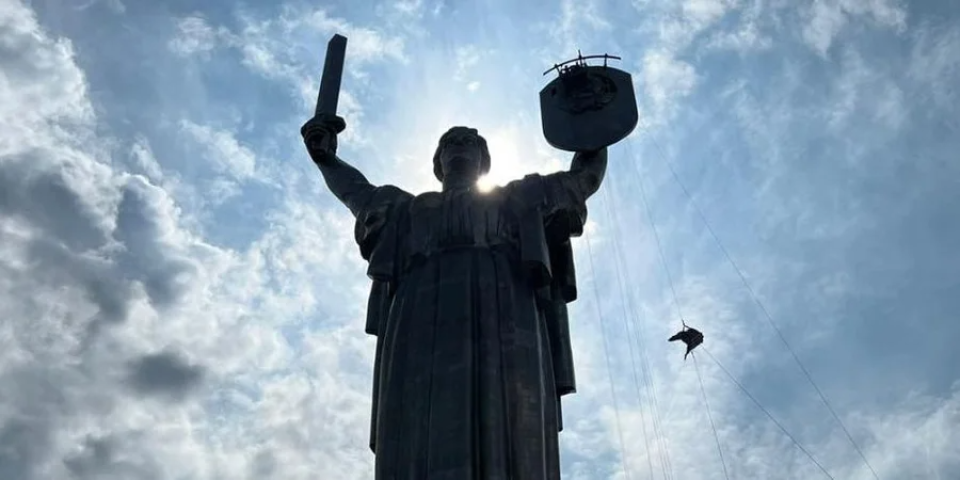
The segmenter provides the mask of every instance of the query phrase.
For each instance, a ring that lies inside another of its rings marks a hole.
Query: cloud
[[[4,239],[0,267],[4,348],[0,356],[0,379],[7,387],[0,396],[0,477],[24,479],[111,474],[124,478],[154,478],[179,467],[157,465],[144,453],[152,449],[161,457],[172,448],[153,441],[163,434],[145,434],[152,426],[177,424],[177,409],[147,413],[136,401],[126,401],[118,380],[124,359],[142,357],[134,363],[133,385],[155,390],[164,385],[176,392],[194,383],[189,368],[140,353],[153,347],[143,333],[130,336],[128,328],[141,327],[159,312],[172,316],[185,297],[185,286],[198,287],[200,261],[210,266],[210,251],[178,227],[176,210],[167,195],[143,177],[116,172],[104,159],[110,149],[92,132],[95,126],[83,74],[77,67],[70,42],[49,37],[26,7],[17,3],[0,9],[0,24],[17,26],[4,31],[3,45],[17,50],[3,53],[2,119],[18,118],[17,128],[3,129],[0,162],[3,204],[0,227]],[[19,102],[23,98],[35,102],[28,108]]]
[[[215,29],[202,17],[192,16],[180,19],[177,23],[177,35],[169,41],[169,48],[176,54],[185,56],[196,55],[202,55],[206,58],[217,47],[219,42],[230,39],[229,33],[224,29]]]
[[[282,77],[291,80],[315,65],[317,52],[299,48],[289,49],[291,43],[301,45],[340,33],[348,38],[349,60],[346,67],[352,74],[363,75],[359,67],[369,63],[385,60],[406,61],[403,37],[390,35],[380,30],[356,25],[341,18],[330,16],[325,9],[308,8],[304,9],[285,6],[278,17],[271,19],[262,19],[247,15],[240,16],[241,27],[235,31],[222,27],[213,27],[204,18],[195,16],[182,18],[178,24],[178,35],[171,40],[170,47],[180,54],[207,53],[217,47],[235,48],[241,52],[245,65],[264,75]],[[325,41],[317,45],[326,45]]]
[[[955,108],[957,93],[951,79],[953,78],[960,62],[960,55],[956,52],[960,44],[960,28],[954,25],[946,26],[935,26],[928,24],[922,24],[912,33],[916,40],[912,47],[912,51],[908,61],[907,77],[918,83],[924,91],[928,92],[928,99],[921,98],[917,100],[930,105],[935,105],[939,108]]]
[[[653,51],[645,54],[643,61],[642,80],[645,87],[644,92],[652,104],[652,110],[645,120],[646,126],[660,119],[665,120],[671,116],[678,101],[691,93],[696,86],[697,82],[696,72],[693,66],[674,57],[667,51]]]
[[[160,183],[163,179],[163,175],[162,168],[156,158],[148,142],[145,138],[138,138],[131,147],[130,153],[134,160],[134,164],[136,169],[150,180],[154,184]]]
[[[182,130],[206,151],[205,157],[211,160],[217,173],[230,176],[239,181],[251,180],[257,171],[256,154],[246,146],[240,144],[234,136],[229,132],[204,125],[199,125],[187,120],[182,120],[180,126]]]
[[[403,35],[390,33],[388,29],[363,26],[329,14],[327,9],[287,5],[283,5],[279,15],[273,18],[263,18],[241,11],[237,13],[238,27],[213,26],[203,16],[190,16],[179,19],[177,35],[169,42],[169,48],[181,55],[194,55],[206,59],[215,49],[229,49],[239,53],[242,65],[254,73],[284,86],[301,110],[313,109],[319,87],[323,47],[335,32],[348,38],[348,59],[345,63],[345,75],[356,82],[345,81],[341,90],[338,114],[349,119],[349,127],[341,136],[346,143],[362,144],[368,140],[365,130],[363,106],[357,99],[359,94],[378,88],[369,84],[368,67],[385,62],[408,62]],[[226,183],[220,181],[216,187],[222,198],[230,197],[232,191]]]
[[[868,17],[878,25],[901,31],[906,27],[906,12],[895,0],[877,0],[866,2],[851,0],[833,0],[815,2],[803,12],[808,22],[803,26],[803,38],[819,55],[826,55],[831,46],[843,27],[847,25],[851,20],[856,20],[860,17]]]
[[[73,48],[70,42],[41,36],[33,43],[30,38],[37,23],[29,11],[13,5],[0,9],[0,26],[7,41],[2,47],[4,61],[9,67],[4,70],[4,82],[0,86],[0,108],[5,113],[1,121],[6,133],[0,147],[0,154],[7,155],[28,145],[36,145],[39,141],[33,129],[51,119],[69,123],[89,121],[93,116],[93,109],[86,97],[87,85],[79,69],[63,68],[57,61],[73,55]],[[61,98],[61,102],[48,102],[48,98]],[[46,82],[36,82],[35,78],[46,78]]]
[[[594,2],[576,3],[570,0],[561,0],[561,14],[560,29],[561,35],[570,33],[579,27],[584,26],[599,30],[606,30],[611,28],[611,23],[606,19],[602,15],[599,11],[599,2]]]
[[[860,422],[865,425],[869,425],[870,435],[878,439],[884,439],[874,448],[866,452],[884,473],[884,477],[897,478],[915,476],[927,476],[931,478],[946,478],[960,470],[960,455],[951,446],[960,439],[955,427],[960,421],[960,392],[954,387],[945,398],[934,398],[924,395],[911,394],[901,402],[898,409],[891,413],[872,412],[861,415]]]
[[[709,29],[731,12],[739,8],[738,2],[725,0],[686,0],[681,3],[671,2],[636,1],[632,4],[641,14],[645,14],[640,27],[642,32],[650,32],[661,48],[666,48],[672,51],[680,51],[688,47],[696,38]]]
[[[859,120],[854,114],[856,110],[867,109],[872,117],[891,129],[895,129],[901,126],[907,114],[907,108],[902,90],[892,79],[888,72],[875,70],[866,64],[856,51],[846,50],[843,54],[843,74],[838,83],[838,98],[835,102],[835,106],[829,113],[829,124],[831,128],[838,128],[849,125],[850,120]]]
[[[113,14],[122,14],[126,12],[126,7],[121,0],[87,0],[86,4],[83,4],[75,7],[76,10],[85,10],[94,6],[102,5]]]
[[[228,252],[206,245],[180,224],[178,207],[167,192],[144,177],[116,171],[100,159],[95,136],[84,137],[94,153],[60,143],[53,135],[66,127],[53,121],[51,129],[32,132],[38,143],[47,142],[46,150],[31,149],[32,155],[9,153],[2,156],[2,177],[37,178],[4,192],[0,294],[3,321],[0,333],[5,347],[0,355],[0,381],[11,387],[0,394],[0,478],[167,478],[208,472],[209,477],[242,478],[270,472],[285,478],[312,478],[321,467],[343,474],[339,478],[368,477],[370,458],[364,449],[349,448],[365,444],[370,410],[366,376],[303,369],[312,361],[311,352],[334,351],[346,357],[339,364],[360,366],[343,347],[353,341],[366,366],[371,346],[361,333],[344,342],[317,332],[294,357],[305,360],[298,368],[279,327],[309,320],[320,306],[302,302],[317,271],[333,271],[330,259],[345,261],[363,278],[357,260],[318,241],[325,234],[353,250],[346,227],[332,230],[324,219],[306,223],[277,216],[281,224],[246,253]],[[364,291],[354,284],[347,287],[348,309],[322,308],[337,321],[358,324]],[[148,147],[141,140],[131,148],[150,166]],[[315,419],[304,441],[294,441],[307,417]],[[351,440],[330,433],[330,426],[352,429]],[[61,68],[77,69],[72,56],[57,59]],[[210,381],[210,397],[196,394],[202,380]],[[144,401],[144,396],[173,400],[160,407]],[[202,406],[209,403],[226,417],[208,416]],[[329,293],[340,287],[333,281],[316,286]],[[310,218],[309,206],[298,206],[300,220]],[[260,372],[276,372],[277,381],[266,381]],[[34,22],[33,37],[47,38]],[[203,358],[203,367],[185,358]],[[69,135],[90,125],[64,130]],[[240,428],[238,422],[253,422],[250,428]],[[65,218],[43,220],[57,212]]]
[[[483,55],[483,51],[472,45],[458,47],[455,51],[456,63],[455,67],[454,78],[462,81],[466,80],[464,77],[470,69],[478,64],[482,59]]]
[[[624,463],[631,477],[720,478],[721,467],[701,394],[701,377],[731,478],[816,478],[821,473],[704,353],[683,363],[681,346],[665,342],[683,318],[707,332],[706,348],[837,478],[873,478],[757,307],[673,176],[673,169],[882,478],[957,477],[957,403],[953,325],[957,231],[950,220],[960,203],[954,161],[958,29],[911,6],[887,2],[822,2],[799,6],[778,2],[591,2],[581,17],[570,2],[534,6],[541,18],[556,19],[569,35],[514,22],[531,14],[532,6],[500,4],[456,22],[434,16],[444,3],[427,1],[319,8],[284,6],[190,11],[127,9],[121,21],[92,8],[72,13],[73,31],[17,2],[0,7],[0,384],[0,461],[1,478],[315,478],[318,470],[345,479],[371,477],[373,461],[367,446],[374,339],[361,333],[369,280],[352,238],[353,218],[328,192],[304,153],[296,130],[315,98],[322,46],[333,31],[348,31],[348,76],[340,103],[351,129],[342,139],[342,154],[378,184],[393,183],[413,192],[436,188],[429,162],[439,134],[454,123],[478,126],[494,152],[491,184],[566,167],[570,155],[548,147],[539,134],[536,94],[542,84],[537,55],[575,44],[614,46],[635,74],[645,121],[655,126],[612,148],[609,174],[601,194],[591,200],[586,237],[574,241],[581,298],[570,307],[579,392],[564,399],[563,466],[565,478],[622,478]],[[132,89],[115,60],[136,54],[154,60],[138,67],[143,79]],[[171,31],[134,48],[116,31]],[[161,115],[156,124],[130,124],[129,106]],[[130,101],[121,107],[105,100],[107,90]],[[659,239],[654,237],[642,200],[649,202]],[[199,80],[207,92],[188,96]]]
[[[199,384],[203,376],[203,368],[191,365],[174,352],[161,352],[142,356],[129,364],[128,383],[137,392],[146,395],[166,396],[175,399],[181,399]]]
[[[552,20],[539,28],[552,40],[555,45],[549,52],[551,56],[559,52],[568,56],[584,46],[585,41],[597,32],[604,32],[613,29],[612,24],[602,11],[603,3],[599,0],[591,0],[578,2],[571,0],[560,0],[559,5],[559,10],[552,15]]]
[[[740,15],[739,24],[727,30],[721,29],[710,34],[709,46],[718,49],[729,49],[741,52],[750,52],[768,49],[773,46],[774,40],[770,32],[765,32],[765,5],[761,2],[754,2],[738,11]]]
[[[730,11],[738,7],[738,1],[722,0],[687,0],[681,3],[680,8],[683,18],[687,23],[689,29],[695,32],[701,31],[720,20]]]
[[[390,3],[390,6],[394,9],[406,15],[415,16],[420,16],[424,7],[424,0],[399,0]],[[438,8],[443,2],[437,2]]]

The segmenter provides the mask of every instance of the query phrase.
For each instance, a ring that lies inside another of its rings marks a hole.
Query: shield
[[[560,73],[558,77],[545,86],[540,93],[541,120],[544,135],[548,143],[558,149],[569,151],[592,151],[617,143],[631,133],[638,123],[638,110],[631,74],[608,66],[605,59],[616,57],[604,56],[581,57],[553,67]],[[604,65],[586,66],[585,58],[604,58]],[[575,61],[575,65],[563,66]]]

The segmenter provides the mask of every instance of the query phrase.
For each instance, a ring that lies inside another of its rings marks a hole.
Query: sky
[[[565,0],[514,2],[506,0],[292,1],[2,0],[0,15],[0,479],[372,479],[374,457],[367,447],[375,338],[362,332],[369,279],[352,236],[353,219],[327,190],[303,147],[298,128],[312,115],[326,42],[336,32],[349,38],[339,112],[347,122],[338,153],[376,182],[418,193],[438,188],[430,160],[440,134],[452,125],[474,126],[488,139],[493,160],[485,186],[569,167],[570,154],[549,147],[540,128],[538,92],[552,78],[542,71],[581,52],[622,56],[614,65],[633,75],[641,121],[630,137],[610,148],[608,176],[591,201],[586,234],[574,242],[581,297],[570,307],[578,392],[565,398],[560,460],[565,479],[960,479],[960,321],[960,92],[960,8],[951,2],[878,0]],[[705,332],[706,344],[685,362],[682,346],[665,340],[681,327],[681,319]]]

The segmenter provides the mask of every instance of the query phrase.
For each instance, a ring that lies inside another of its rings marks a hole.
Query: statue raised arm
[[[356,216],[375,193],[376,189],[360,171],[338,157],[336,153],[338,145],[337,140],[337,134],[345,129],[345,120],[338,116],[319,114],[306,122],[301,129],[301,134],[310,157],[319,168],[329,190]]]
[[[599,188],[605,176],[608,155],[606,146],[600,150],[588,152],[577,152],[573,156],[568,174],[575,177],[583,194],[587,197],[592,196]]]

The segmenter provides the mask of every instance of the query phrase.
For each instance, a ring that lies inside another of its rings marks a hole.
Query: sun
[[[484,175],[478,179],[477,184],[477,188],[481,193],[486,193],[494,189],[498,185],[491,179],[490,175]]]
[[[522,161],[525,157],[521,151],[523,143],[519,137],[519,132],[514,128],[501,128],[488,131],[485,136],[492,156],[491,169],[487,174],[479,178],[477,184],[478,191],[488,192],[499,186],[503,186],[512,181],[519,179],[528,174],[535,172],[532,163]]]
[[[477,189],[482,192],[488,192],[497,187],[501,187],[514,180],[519,179],[528,174],[533,173],[533,171],[529,165],[524,164],[509,156],[504,156],[507,158],[501,158],[499,162],[495,163],[490,172],[477,180]]]

